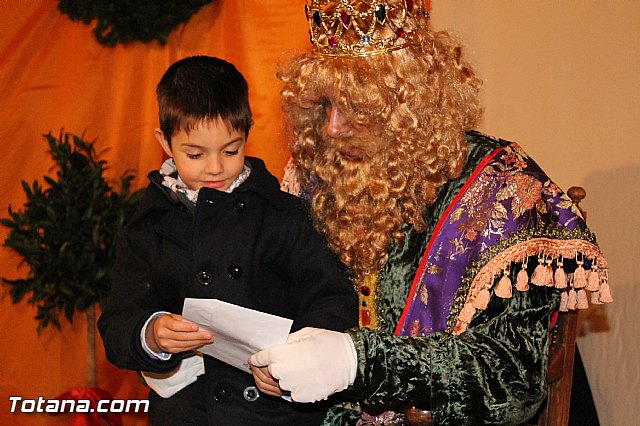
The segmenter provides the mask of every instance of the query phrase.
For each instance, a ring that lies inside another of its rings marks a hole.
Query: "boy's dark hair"
[[[206,56],[192,56],[180,60],[171,65],[164,74],[157,86],[156,91],[158,100],[160,127],[170,145],[172,136],[182,129],[187,132],[203,122],[220,118],[235,130],[244,131],[247,137],[253,123],[248,98],[248,85],[242,74],[230,63],[218,58]]]

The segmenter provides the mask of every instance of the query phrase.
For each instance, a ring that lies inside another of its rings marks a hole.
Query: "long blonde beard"
[[[340,142],[334,142],[332,148],[318,149],[312,164],[312,173],[317,180],[312,201],[312,208],[318,221],[318,227],[326,236],[330,247],[353,272],[357,280],[367,274],[376,273],[387,261],[389,248],[392,242],[399,244],[403,243],[402,222],[411,223],[417,230],[424,230],[424,224],[420,216],[419,220],[406,213],[417,210],[423,212],[427,202],[422,196],[414,196],[406,192],[411,180],[416,178],[413,173],[409,173],[406,166],[407,159],[399,160],[403,153],[392,147],[368,154],[359,160],[348,159],[334,146]]]

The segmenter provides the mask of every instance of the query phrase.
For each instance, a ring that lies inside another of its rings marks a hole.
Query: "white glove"
[[[332,394],[345,389],[354,382],[357,368],[357,354],[351,338],[347,333],[343,333],[307,327],[289,336],[287,343],[269,348],[255,354],[251,358],[252,365],[259,366],[269,366],[269,371],[274,378],[278,380],[281,389],[291,391],[291,399],[297,402],[313,402],[326,399]]]
[[[177,369],[171,372],[161,374],[157,373],[141,372],[144,378],[149,387],[153,389],[157,394],[164,398],[168,398],[187,386],[196,381],[197,376],[205,373],[203,355],[199,353],[189,357],[183,358]]]

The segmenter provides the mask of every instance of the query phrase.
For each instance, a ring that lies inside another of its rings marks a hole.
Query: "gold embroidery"
[[[426,305],[428,304],[428,290],[424,283],[425,276],[427,273],[433,275],[438,274],[442,272],[442,268],[440,266],[433,264],[427,261],[423,270],[419,280],[417,284],[416,293],[414,297],[418,296],[423,304]]]
[[[428,291],[425,285],[420,284],[420,288],[419,293],[421,302],[425,305],[429,304],[428,303]]]

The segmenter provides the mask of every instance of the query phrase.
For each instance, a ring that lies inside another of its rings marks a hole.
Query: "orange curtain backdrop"
[[[1,154],[0,159],[0,216],[6,217],[8,205],[21,209],[26,198],[19,182],[40,180],[52,167],[43,135],[51,131],[57,135],[61,129],[95,140],[110,168],[110,176],[120,175],[126,170],[136,170],[136,187],[145,186],[147,171],[159,167],[164,156],[152,133],[157,124],[155,85],[167,67],[180,58],[197,54],[216,55],[235,64],[248,80],[255,125],[249,137],[248,154],[263,157],[272,172],[279,177],[288,157],[282,133],[278,82],[275,77],[276,63],[290,52],[309,48],[302,0],[218,0],[204,8],[171,34],[168,45],[134,43],[127,46],[103,47],[94,39],[91,26],[73,22],[59,13],[54,0],[2,0],[0,4],[0,123]],[[70,388],[87,386],[86,319],[79,314],[71,325],[64,319],[62,330],[47,328],[39,336],[36,332],[35,311],[25,300],[15,306],[6,294],[0,301],[0,424],[23,425],[70,424],[71,415],[26,414],[10,413],[9,396],[19,396],[25,399],[54,398]],[[146,398],[146,391],[133,372],[119,371],[105,360],[101,340],[97,337],[98,384],[119,399]],[[25,276],[27,269],[19,264],[20,258],[3,247],[0,251],[0,276],[11,279]],[[124,415],[125,424],[146,424],[146,415]],[[6,228],[0,226],[0,240],[6,240]]]

